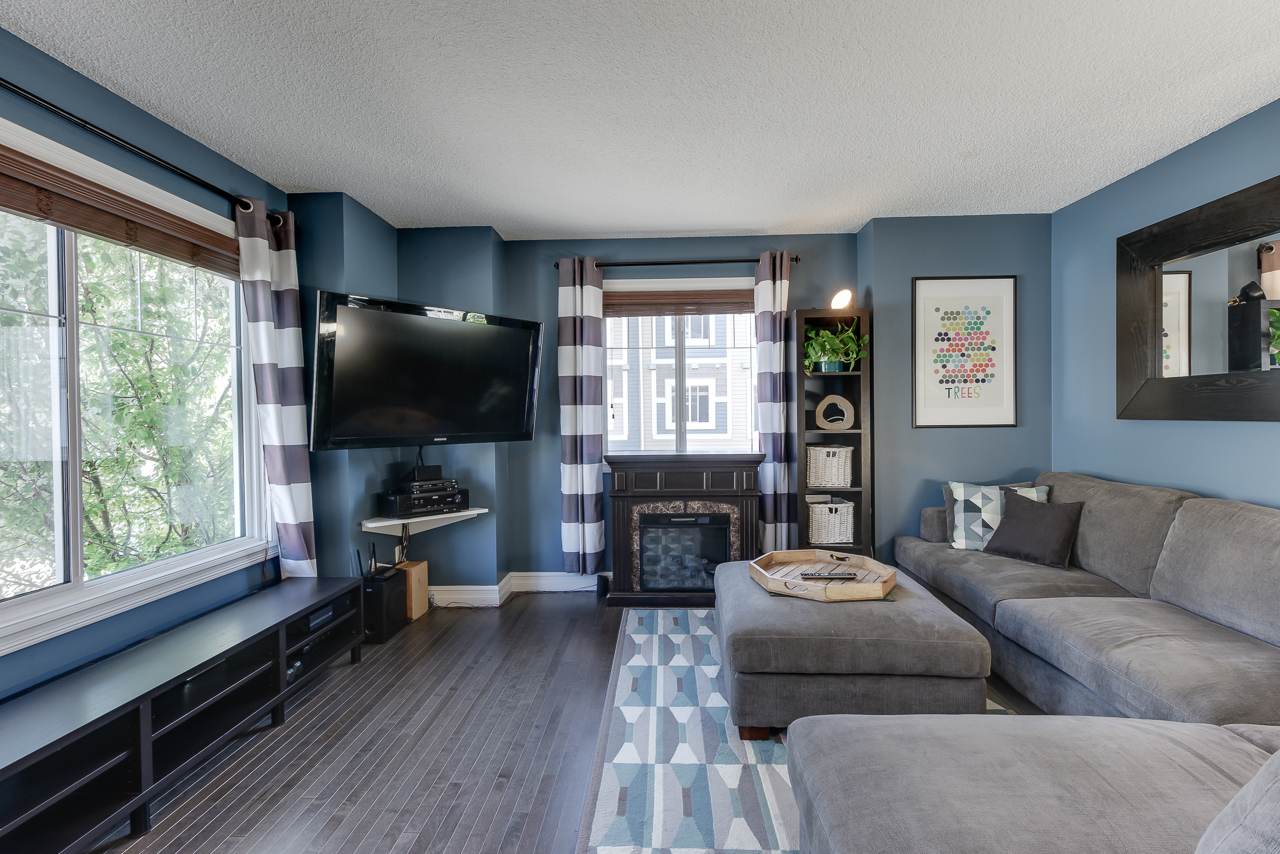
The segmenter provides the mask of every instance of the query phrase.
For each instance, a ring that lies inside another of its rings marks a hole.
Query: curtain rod
[[[217,195],[238,206],[242,203],[242,198],[223,189],[165,160],[90,122],[81,118],[4,78],[0,78],[0,87],[70,122],[83,129],[189,181],[206,190]]]
[[[644,261],[596,261],[596,268],[600,269],[608,267],[636,267],[659,266],[677,266],[707,264],[723,264],[746,263],[757,264],[760,258],[751,258],[682,260]],[[799,256],[791,256],[791,263],[798,264],[801,260]],[[553,264],[556,269],[560,269],[558,261]]]

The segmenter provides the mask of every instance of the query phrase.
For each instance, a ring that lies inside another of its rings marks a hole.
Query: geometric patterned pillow
[[[1013,492],[1041,503],[1048,502],[1049,486],[1027,487],[984,486],[959,482],[948,482],[954,496],[955,524],[952,534],[952,547],[957,549],[982,550],[1000,523],[1004,510],[1004,496],[1006,492]]]

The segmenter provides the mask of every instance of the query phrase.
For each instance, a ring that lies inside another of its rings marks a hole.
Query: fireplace
[[[705,591],[713,590],[714,568],[730,559],[730,513],[701,515],[639,514],[639,545],[640,581],[639,588],[642,592]]]
[[[610,520],[613,582],[608,604],[638,607],[710,607],[714,605],[714,572],[719,563],[757,557],[758,494],[757,475],[763,455],[618,454],[604,457],[612,472]]]

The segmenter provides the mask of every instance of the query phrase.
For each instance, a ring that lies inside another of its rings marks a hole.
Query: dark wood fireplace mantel
[[[743,560],[758,556],[759,487],[758,472],[764,454],[611,454],[604,457],[611,471],[612,582],[608,605],[635,607],[714,607],[714,591],[657,591],[640,589],[639,519],[642,514],[724,514],[730,518],[729,560]]]

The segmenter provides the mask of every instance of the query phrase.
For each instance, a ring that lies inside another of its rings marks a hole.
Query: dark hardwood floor
[[[96,850],[113,854],[296,854],[377,854],[574,852],[622,610],[606,608],[593,592],[519,595],[497,610],[440,609],[426,614],[383,646],[365,646],[361,665],[337,664],[311,690],[289,705],[286,725],[274,729],[264,726],[241,738],[153,805],[154,830],[146,837],[108,842]]]

